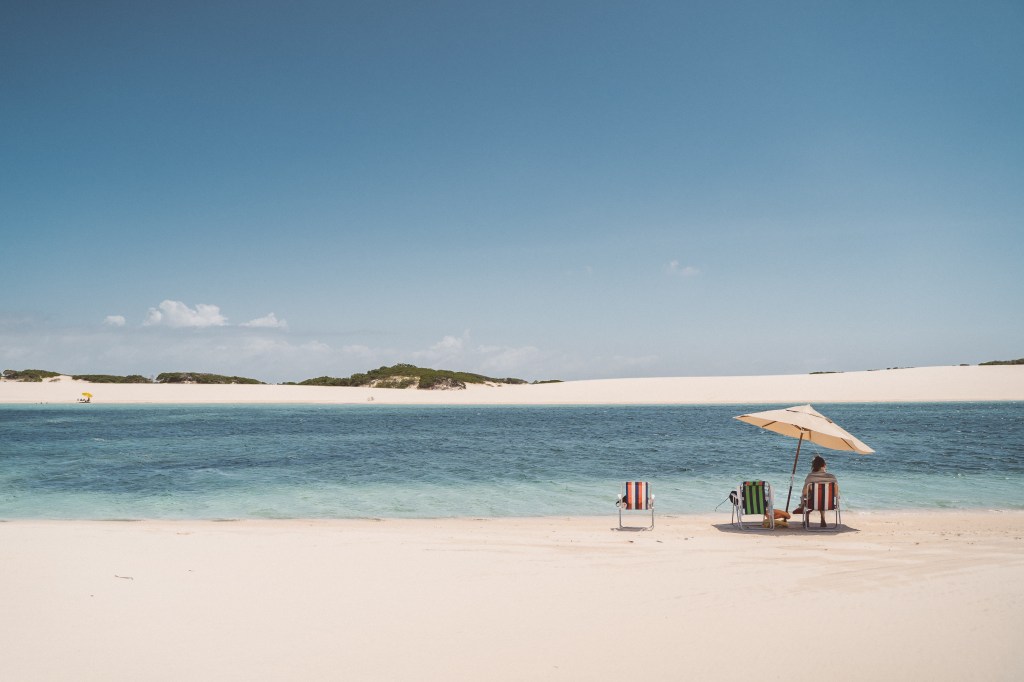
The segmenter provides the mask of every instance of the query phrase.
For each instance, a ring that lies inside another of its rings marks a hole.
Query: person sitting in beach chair
[[[626,481],[625,486],[625,494],[619,494],[616,505],[619,509],[619,528],[644,529],[635,527],[624,527],[622,523],[622,510],[643,511],[651,511],[651,523],[647,530],[654,529],[654,496],[651,492],[650,483],[641,481]]]
[[[805,479],[802,491],[800,505],[793,510],[793,514],[803,514],[803,526],[809,529],[809,516],[811,511],[818,511],[820,516],[820,528],[828,528],[825,518],[825,511],[834,511],[836,515],[836,522],[833,528],[838,527],[841,519],[839,505],[839,488],[837,478],[832,474],[827,472],[827,463],[823,457],[819,455],[812,460],[812,469]]]

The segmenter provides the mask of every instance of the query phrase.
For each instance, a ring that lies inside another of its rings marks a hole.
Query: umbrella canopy
[[[788,511],[802,441],[806,440],[830,449],[855,452],[861,454],[869,454],[875,451],[820,413],[819,414],[810,404],[737,416],[735,419],[784,435],[799,439],[796,451],[786,505]]]
[[[735,419],[784,435],[809,441],[830,449],[852,451],[861,454],[870,454],[875,451],[817,411],[810,404],[737,416]]]
[[[82,396],[89,398],[93,397],[91,393],[87,392],[82,392]]]

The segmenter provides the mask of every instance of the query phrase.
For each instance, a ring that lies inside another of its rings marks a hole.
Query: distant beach
[[[114,404],[151,403],[178,404],[245,404],[258,403],[355,404],[373,402],[381,404],[509,404],[536,405],[553,404],[765,404],[831,402],[930,402],[1013,401],[1024,400],[1024,366],[961,366],[913,368],[803,375],[684,377],[587,380],[525,385],[470,385],[461,390],[434,390],[278,385],[96,384],[66,379],[32,383],[0,381],[0,404],[33,403],[75,403],[84,391],[92,394],[92,402]]]

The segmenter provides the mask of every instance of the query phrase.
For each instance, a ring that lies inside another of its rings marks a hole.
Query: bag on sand
[[[774,528],[788,528],[788,520],[792,515],[784,510],[774,509]],[[772,525],[766,514],[762,524],[763,528],[770,528]]]

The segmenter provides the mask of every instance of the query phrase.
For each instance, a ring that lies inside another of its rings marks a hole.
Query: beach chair
[[[824,530],[833,531],[837,530],[841,522],[841,515],[838,485],[834,482],[809,483],[805,488],[802,498],[803,519],[802,523],[804,530]],[[835,517],[835,522],[832,526],[816,527],[810,523],[809,518],[812,511],[834,511]]]
[[[766,481],[745,481],[729,496],[733,503],[732,524],[743,530],[748,530],[743,521],[743,515],[754,515],[759,516],[762,524],[766,519],[771,529],[775,528],[773,491],[770,483]]]
[[[651,487],[648,482],[638,481],[626,481],[625,486],[625,494],[619,494],[616,505],[619,509],[619,529],[641,529],[649,530],[654,528],[654,496],[651,491]],[[624,527],[622,521],[623,510],[632,511],[650,511],[651,517],[651,523],[649,527]]]

